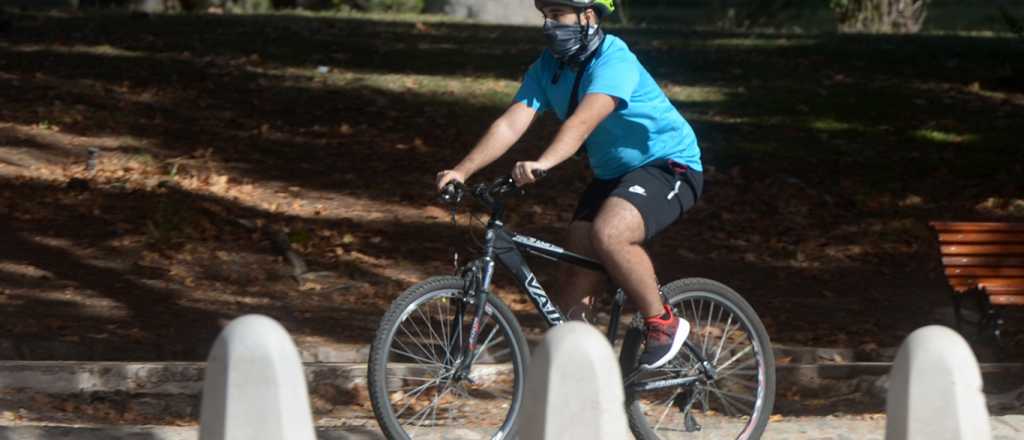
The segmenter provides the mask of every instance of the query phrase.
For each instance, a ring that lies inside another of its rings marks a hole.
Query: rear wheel
[[[774,358],[767,332],[751,306],[736,292],[721,283],[704,279],[682,279],[664,286],[663,291],[675,313],[690,323],[691,328],[686,345],[674,359],[661,368],[637,374],[630,374],[636,369],[641,349],[641,331],[634,329],[627,333],[620,362],[627,380],[626,404],[630,426],[636,437],[643,440],[672,439],[758,439],[764,431],[773,407],[775,387],[775,373]],[[691,384],[642,392],[630,392],[630,383],[677,379],[685,377],[698,377]],[[702,356],[711,364],[713,374],[706,376],[699,360]]]
[[[489,294],[480,328],[479,348],[469,354],[463,349],[477,306],[464,301],[464,280],[456,277],[436,277],[410,288],[397,299],[381,321],[370,355],[368,370],[369,391],[374,412],[382,430],[389,439],[473,439],[512,438],[515,432],[515,421],[522,399],[528,353],[526,342],[520,327],[510,310],[495,296]],[[456,367],[466,355],[476,359],[467,375],[460,374]]]

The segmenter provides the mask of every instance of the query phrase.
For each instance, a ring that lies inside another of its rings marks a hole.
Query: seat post
[[[625,297],[623,289],[618,288],[614,296],[612,307],[607,335],[610,343],[614,344],[617,337],[618,329],[621,319],[621,314],[624,307]]]

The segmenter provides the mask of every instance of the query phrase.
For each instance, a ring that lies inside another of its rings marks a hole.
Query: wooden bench
[[[1002,344],[1000,332],[1003,320],[998,306],[1024,306],[1024,223],[968,222],[930,222],[931,227],[936,231],[945,274],[953,293],[954,309],[958,328],[963,330],[962,304],[966,297],[977,301],[982,314],[978,329],[979,333],[987,330],[994,338],[998,348]]]

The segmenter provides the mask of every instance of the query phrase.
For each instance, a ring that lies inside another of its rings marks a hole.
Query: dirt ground
[[[491,101],[507,99],[509,87],[536,48],[510,48],[501,58],[473,46],[471,61],[448,73],[422,50],[454,65],[457,51],[444,45],[444,38],[474,39],[491,31],[476,25],[289,17],[244,20],[213,17],[92,17],[21,15],[0,42],[0,335],[16,347],[7,356],[36,359],[75,357],[124,361],[109,350],[46,350],[55,341],[82,347],[125,347],[123,358],[158,360],[201,360],[222,326],[238,314],[263,313],[280,321],[301,343],[369,343],[379,318],[401,290],[430,275],[451,273],[451,250],[470,255],[474,246],[465,209],[456,228],[432,194],[432,175],[457,160],[502,108]],[[846,191],[862,184],[857,175],[816,174],[810,165],[775,171],[774,162],[709,162],[706,195],[699,206],[649,246],[663,280],[697,275],[725,282],[748,298],[765,322],[774,343],[860,348],[868,359],[880,347],[895,347],[911,329],[948,318],[949,297],[927,221],[939,218],[1014,218],[1012,196],[1020,194],[1020,165],[1006,177],[963,180],[955,175],[904,185],[907,191],[877,192],[867,200]],[[584,181],[582,164],[571,161],[512,204],[509,225],[513,229],[558,243]],[[419,87],[436,87],[417,75],[479,76],[471,89],[415,93]],[[533,330],[541,325],[528,302],[502,278],[497,291]],[[1011,359],[1024,353],[1021,313],[1010,309],[1006,333]],[[547,119],[526,140],[523,155],[535,154],[556,127]],[[723,128],[707,142],[709,157],[732,136],[758,136],[745,130]],[[300,278],[275,244],[283,238],[309,268]],[[551,284],[559,274],[547,261],[534,262],[542,283]],[[1024,95],[1007,91],[1003,107],[1019,112]],[[382,86],[361,82],[369,74],[395,83]],[[708,61],[728,71],[727,51]],[[695,121],[698,132],[715,132],[718,124]],[[496,176],[510,164],[505,159],[484,175]],[[507,36],[525,32],[516,28],[496,28]],[[971,190],[953,194],[951,181]],[[381,45],[388,45],[388,57],[376,54]]]

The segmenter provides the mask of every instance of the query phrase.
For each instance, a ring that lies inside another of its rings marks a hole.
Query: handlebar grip
[[[532,172],[534,178],[537,179],[541,179],[547,176],[548,172],[548,170],[544,169],[534,169]]]
[[[449,182],[443,187],[439,198],[443,203],[452,204],[460,203],[463,196],[465,186],[460,182],[454,180]]]

